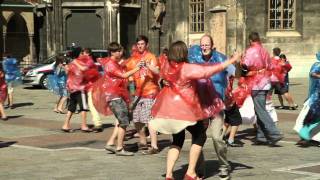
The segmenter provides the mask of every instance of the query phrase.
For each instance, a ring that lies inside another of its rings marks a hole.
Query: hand
[[[240,62],[240,61],[242,57],[242,53],[238,52],[234,52],[234,55],[233,53],[232,58],[236,59],[233,61],[235,62]]]
[[[145,67],[143,66],[146,66],[146,62],[143,60],[141,60],[141,62],[140,60],[138,64],[139,68]]]

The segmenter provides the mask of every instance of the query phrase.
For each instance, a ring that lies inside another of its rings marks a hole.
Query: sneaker
[[[143,155],[149,155],[158,154],[160,152],[159,149],[158,149],[151,147],[151,148],[147,150],[142,152]]]
[[[231,179],[230,172],[227,168],[222,168],[224,169],[220,169],[219,176],[220,180],[230,180]]]
[[[281,134],[278,138],[272,139],[269,141],[269,146],[271,147],[275,147],[278,141],[279,141],[284,138],[283,137]]]
[[[243,144],[232,142],[227,141],[226,143],[228,147],[243,147]]]
[[[107,145],[105,146],[105,150],[106,150],[114,154],[115,152],[116,154],[116,149],[115,145]]]
[[[92,129],[94,133],[98,133],[103,132],[103,128],[100,126],[96,126]]]
[[[127,151],[122,148],[121,150],[116,150],[116,152],[115,152],[117,156],[132,156],[135,154],[132,152]]]

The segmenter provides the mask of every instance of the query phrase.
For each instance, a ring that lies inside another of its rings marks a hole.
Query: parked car
[[[23,78],[23,83],[26,84],[34,86],[39,86],[46,89],[48,84],[48,80],[47,77],[49,74],[53,74],[53,70],[56,56],[51,56],[45,61],[41,64],[39,64],[27,71],[27,72]],[[92,55],[93,59],[95,62],[99,67],[99,71],[103,71],[101,65],[97,62],[95,61],[99,58],[102,58],[107,56],[108,54],[106,50],[92,50]],[[70,50],[68,50],[58,54],[63,54],[67,57],[72,61],[68,55],[68,53],[66,53]]]

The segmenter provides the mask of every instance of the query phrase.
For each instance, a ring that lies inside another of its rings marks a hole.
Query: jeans
[[[256,140],[259,141],[264,142],[276,140],[282,136],[280,132],[277,128],[271,117],[267,111],[266,108],[266,98],[268,91],[264,90],[253,90],[252,93],[252,97],[253,99],[255,112],[257,116],[257,126],[258,124],[257,135]]]

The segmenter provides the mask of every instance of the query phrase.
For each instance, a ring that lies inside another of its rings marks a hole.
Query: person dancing
[[[150,123],[150,126],[161,133],[168,134],[172,134],[173,140],[167,155],[167,161],[166,180],[172,180],[174,166],[177,161],[185,139],[185,129],[189,131],[192,135],[192,143],[189,154],[189,162],[188,169],[184,177],[184,180],[196,180],[198,177],[195,170],[196,165],[207,137],[205,124],[203,120],[207,119],[215,115],[224,108],[224,104],[222,100],[216,96],[210,88],[213,88],[209,79],[212,75],[221,71],[229,65],[236,61],[240,56],[239,54],[235,54],[231,59],[222,63],[209,65],[189,64],[188,61],[188,50],[186,44],[180,40],[170,45],[168,56],[168,60],[163,62],[160,69],[160,75],[168,84],[162,89],[157,97],[154,105],[152,109],[152,114],[153,118]],[[206,99],[201,98],[199,90],[204,90],[200,87],[207,87],[206,95]],[[197,79],[207,79],[208,81],[207,86],[200,85]]]

